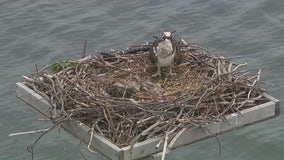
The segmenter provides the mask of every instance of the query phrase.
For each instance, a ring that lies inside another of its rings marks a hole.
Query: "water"
[[[84,40],[88,40],[88,53],[93,53],[97,49],[122,48],[152,40],[152,35],[157,35],[166,28],[177,30],[174,36],[187,38],[189,42],[205,44],[217,48],[220,55],[229,56],[241,56],[235,61],[248,63],[251,69],[263,68],[267,71],[262,79],[274,85],[268,85],[268,91],[283,103],[284,96],[283,92],[284,80],[283,72],[284,68],[284,0],[236,0],[232,1],[222,0],[178,0],[174,1],[158,0],[153,1],[149,0],[140,1],[136,0],[107,0],[103,1],[87,0],[49,0],[0,0],[0,15],[0,129],[0,159],[6,160],[23,159],[32,159],[25,148],[36,139],[37,135],[28,135],[12,137],[7,137],[10,133],[51,127],[49,123],[39,121],[36,114],[16,98],[14,92],[15,82],[20,81],[22,75],[29,74],[35,70],[35,64],[41,66],[64,59],[80,57],[82,51]],[[225,134],[219,137],[223,147],[222,152],[223,158],[227,160],[283,160],[284,134],[283,115],[275,119]],[[57,129],[40,140],[35,149],[35,159],[83,159],[78,148],[83,148],[82,151],[88,159],[101,159],[90,154],[86,151],[84,145],[79,146],[79,141],[65,133],[60,135]],[[214,138],[189,146],[180,148],[172,152],[167,156],[168,160],[182,159],[201,160],[199,159],[214,160],[218,159],[218,146],[216,140]]]

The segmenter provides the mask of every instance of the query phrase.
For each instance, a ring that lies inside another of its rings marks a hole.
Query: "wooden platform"
[[[269,101],[260,105],[255,106],[241,111],[241,115],[236,113],[226,115],[227,121],[220,122],[211,124],[205,127],[200,128],[194,127],[180,131],[179,133],[174,135],[169,135],[173,138],[169,145],[170,149],[172,149],[189,144],[200,141],[204,139],[212,137],[213,135],[220,134],[223,132],[233,130],[257,123],[266,120],[276,117],[280,114],[280,101],[265,93],[262,95],[267,98]],[[161,137],[154,138],[138,143],[136,143],[133,147],[129,146],[120,148],[105,138],[98,134],[94,133],[92,143],[92,147],[99,152],[105,156],[113,160],[126,160],[139,159],[144,157],[148,157],[154,154],[161,152],[163,148],[163,143],[158,147],[155,146],[161,141]],[[37,112],[40,113],[48,118],[51,117],[50,110],[50,104],[41,96],[34,91],[27,87],[24,83],[18,82],[16,86],[17,97],[30,106]],[[91,134],[90,133],[91,129],[89,127],[78,121],[68,121],[61,124],[65,129],[76,137],[87,143],[89,142]]]

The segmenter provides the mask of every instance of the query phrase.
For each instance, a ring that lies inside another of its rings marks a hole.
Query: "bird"
[[[156,74],[152,75],[154,77],[158,76],[161,77],[161,67],[170,67],[169,75],[171,76],[174,75],[172,71],[172,66],[176,65],[175,64],[179,65],[181,63],[182,59],[182,57],[179,43],[174,39],[172,34],[176,31],[172,31],[166,30],[162,33],[160,38],[156,37],[153,37],[157,39],[153,41],[150,51],[149,56],[150,61],[156,65],[158,69]]]

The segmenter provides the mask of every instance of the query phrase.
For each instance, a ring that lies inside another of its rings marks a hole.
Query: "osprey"
[[[157,73],[151,76],[157,76],[161,77],[161,67],[170,67],[170,71],[169,74],[172,75],[173,75],[171,66],[172,67],[175,64],[180,64],[182,59],[181,53],[180,51],[180,47],[177,41],[173,38],[172,34],[175,31],[171,32],[167,30],[162,33],[160,38],[155,37],[156,39],[157,40],[153,41],[149,56],[151,62],[155,64],[157,64],[156,65],[158,69]]]

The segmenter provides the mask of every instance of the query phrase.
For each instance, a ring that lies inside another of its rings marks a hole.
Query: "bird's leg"
[[[159,65],[157,65],[158,69],[157,73],[151,76],[153,77],[157,77],[157,76],[161,77],[161,66]]]
[[[172,72],[172,67],[170,67],[170,70],[168,75],[170,76],[174,76],[178,74]]]

